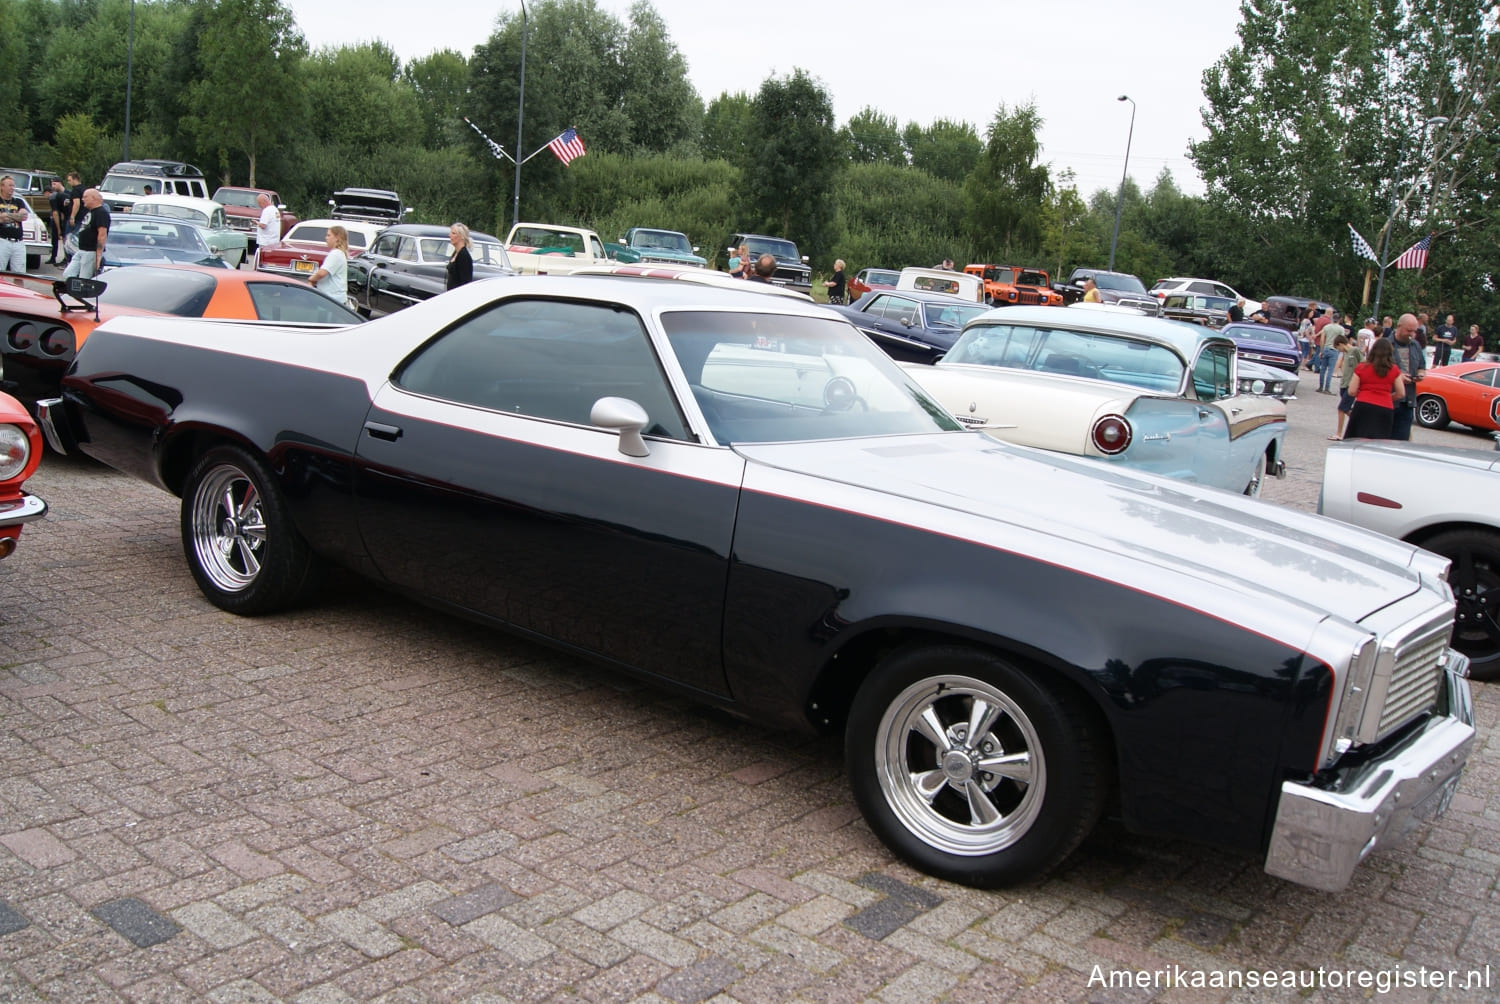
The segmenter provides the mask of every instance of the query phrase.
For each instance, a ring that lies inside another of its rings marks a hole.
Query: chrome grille
[[[1162,305],[1155,299],[1127,298],[1120,298],[1116,302],[1122,305],[1145,311],[1148,315],[1155,316],[1159,314]]]
[[[1037,305],[1040,301],[1040,295],[1035,290],[1018,290],[1019,298],[1017,302],[1021,304],[1030,305]]]
[[[1440,659],[1447,645],[1449,631],[1445,626],[1427,635],[1414,640],[1397,650],[1394,668],[1379,720],[1378,733],[1384,734],[1406,722],[1419,713],[1431,707],[1437,698],[1441,683]]]

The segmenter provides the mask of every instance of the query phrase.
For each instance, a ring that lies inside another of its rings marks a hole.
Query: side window
[[[1481,386],[1495,386],[1496,375],[1500,375],[1500,369],[1493,368],[1464,375],[1461,379],[1467,382],[1471,382]]]
[[[1180,293],[1167,296],[1164,301],[1164,308],[1179,309],[1188,306],[1189,296]]]
[[[590,248],[590,252],[592,256],[598,259],[602,259],[606,257],[603,246],[597,238],[589,237]]]
[[[247,282],[246,286],[259,319],[280,322],[343,324],[355,323],[358,319],[326,295],[306,285],[280,282]]]
[[[217,209],[214,210],[210,219],[210,227],[213,229],[227,229],[227,224],[223,210]]]
[[[418,261],[418,250],[415,240],[409,237],[401,239],[397,255],[401,261],[414,262]]]
[[[396,257],[400,239],[399,235],[395,234],[383,235],[377,239],[372,249],[372,253],[388,257]]]
[[[1210,295],[1214,293],[1214,283],[1203,281],[1196,281],[1189,284],[1188,288],[1191,292]]]
[[[1201,351],[1194,366],[1193,379],[1197,399],[1204,401],[1214,401],[1233,396],[1235,389],[1231,381],[1232,363],[1235,351],[1234,346],[1211,345]]]
[[[603,305],[512,298],[459,323],[413,356],[398,372],[394,383],[406,391],[492,410],[587,426],[593,406],[601,397],[624,397],[641,404],[650,420],[644,434],[687,441],[690,436],[638,316],[628,310]]]
[[[884,314],[887,318],[900,323],[919,324],[918,304],[905,298],[891,297],[886,300]]]

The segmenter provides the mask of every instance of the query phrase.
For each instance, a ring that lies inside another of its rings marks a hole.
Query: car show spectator
[[[1470,326],[1469,333],[1463,344],[1461,362],[1473,362],[1484,348],[1484,340],[1480,333],[1479,325],[1474,324]]]
[[[1363,362],[1364,354],[1359,337],[1345,335],[1341,347],[1336,344],[1336,348],[1341,348],[1342,354],[1339,400],[1336,410],[1336,434],[1328,438],[1335,440],[1343,438],[1346,423],[1354,402],[1354,398],[1350,391],[1351,383],[1359,365]]]
[[[1367,355],[1376,337],[1375,329],[1376,325],[1375,318],[1367,318],[1357,335],[1357,344],[1362,356]]]
[[[66,231],[69,205],[67,192],[61,180],[54,178],[51,184],[51,190],[48,196],[49,213],[48,218],[48,226],[50,234],[50,251],[48,264],[58,266],[64,265],[65,261],[59,258],[60,246]]]
[[[1353,403],[1344,438],[1392,439],[1394,416],[1394,399],[1405,395],[1404,376],[1393,360],[1393,340],[1380,338],[1373,346],[1368,360],[1357,366],[1349,388]]]
[[[1319,353],[1318,365],[1319,379],[1318,393],[1333,394],[1332,381],[1336,362],[1340,354],[1340,349],[1336,344],[1346,338],[1348,333],[1344,327],[1336,323],[1327,323],[1318,336],[1322,344]]]
[[[824,282],[824,286],[828,288],[828,303],[837,305],[846,303],[845,292],[846,288],[845,263],[844,259],[837,259],[834,264],[833,278]]]
[[[330,225],[328,229],[325,242],[329,250],[321,265],[309,278],[309,283],[325,295],[339,303],[344,303],[348,300],[347,269],[348,238],[346,228],[340,225]]]
[[[26,267],[26,246],[22,224],[31,214],[25,199],[15,196],[15,181],[11,175],[0,176],[0,271],[24,274]]]
[[[1414,337],[1418,344],[1425,349],[1428,341],[1429,331],[1429,314],[1420,312],[1417,316],[1417,327]]]
[[[1423,347],[1415,337],[1419,322],[1417,317],[1409,313],[1403,313],[1399,319],[1392,337],[1393,357],[1404,378],[1403,390],[1395,402],[1392,429],[1390,438],[1405,441],[1410,439],[1411,426],[1415,415],[1416,383],[1426,375],[1426,362]]]
[[[955,261],[951,258],[944,258],[935,268],[940,270],[951,271],[955,270]]]
[[[747,245],[742,244],[738,247],[736,256],[730,259],[729,266],[730,274],[742,279],[750,279],[753,275],[753,262],[750,257]]]
[[[1243,322],[1245,316],[1244,314],[1245,300],[1239,297],[1228,309],[1228,315],[1230,323],[1238,323]]]
[[[71,171],[66,175],[69,188],[69,199],[68,232],[76,231],[83,217],[87,213],[83,197],[86,190],[77,171]]]
[[[1445,317],[1445,323],[1436,328],[1434,336],[1435,349],[1434,358],[1434,367],[1447,366],[1450,362],[1452,350],[1458,345],[1458,330],[1454,323],[1454,316],[1450,314]]]
[[[1310,304],[1305,310],[1299,322],[1296,334],[1301,354],[1301,361],[1306,368],[1311,369],[1313,362],[1313,322],[1317,314],[1317,308]]]
[[[99,191],[90,187],[82,192],[80,198],[81,214],[78,219],[76,237],[79,249],[69,262],[63,273],[63,277],[91,278],[98,272],[106,247],[108,231],[111,225],[111,217]]]
[[[777,258],[768,252],[759,256],[755,261],[752,272],[747,278],[756,282],[770,283],[776,271],[777,265]]]
[[[1380,336],[1388,338],[1392,336],[1394,329],[1394,324],[1393,319],[1390,315],[1386,315],[1383,319]]]
[[[262,193],[256,196],[256,202],[259,209],[255,230],[255,240],[257,247],[266,247],[279,242],[281,234],[281,218],[279,210],[268,195]]]
[[[1094,278],[1091,276],[1084,279],[1082,302],[1097,303],[1103,302],[1099,292]]]
[[[472,281],[473,277],[472,240],[469,229],[466,225],[460,222],[455,222],[450,226],[449,239],[454,249],[447,264],[446,289],[453,289]]]

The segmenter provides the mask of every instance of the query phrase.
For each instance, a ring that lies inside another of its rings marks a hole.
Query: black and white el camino
[[[1475,740],[1465,659],[1447,648],[1455,611],[1441,558],[1392,539],[1217,491],[1008,444],[963,429],[847,321],[793,298],[626,276],[564,276],[475,283],[358,328],[324,331],[123,317],[100,326],[83,346],[62,397],[41,407],[54,439],[180,495],[186,561],[205,596],[227,611],[260,614],[307,599],[324,564],[338,562],[428,602],[560,645],[762,722],[843,733],[851,788],[872,829],[900,856],[933,874],[981,887],[1032,878],[1070,854],[1108,805],[1135,831],[1187,836],[1263,856],[1267,872],[1323,889],[1343,888],[1363,855],[1447,803]]]

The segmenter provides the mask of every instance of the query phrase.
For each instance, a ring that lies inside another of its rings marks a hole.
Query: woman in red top
[[[1405,384],[1401,369],[1394,364],[1393,350],[1390,339],[1376,339],[1372,346],[1368,360],[1357,367],[1349,387],[1349,392],[1354,400],[1347,428],[1344,435],[1345,439],[1369,438],[1374,439],[1391,438],[1394,409],[1394,399],[1405,395]]]

